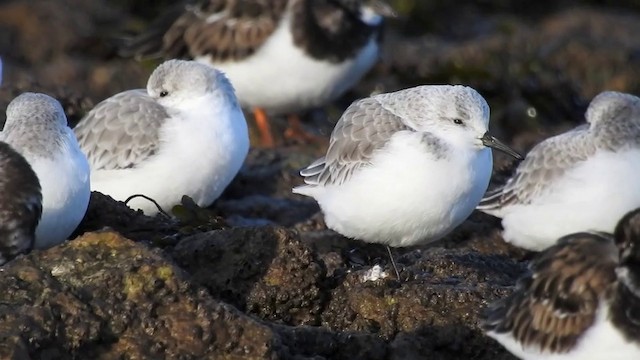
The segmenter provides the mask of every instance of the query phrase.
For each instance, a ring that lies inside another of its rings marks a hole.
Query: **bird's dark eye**
[[[161,91],[159,95],[160,97],[164,97],[168,95],[168,91],[164,90],[162,91]]]
[[[463,123],[463,121],[461,119],[457,118],[453,120],[454,123],[460,125],[464,124]]]

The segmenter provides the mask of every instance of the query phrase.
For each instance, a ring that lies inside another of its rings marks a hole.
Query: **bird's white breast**
[[[256,52],[249,57],[238,61],[212,62],[209,56],[196,58],[197,61],[209,63],[224,72],[230,80],[243,107],[260,107],[273,114],[284,114],[319,106],[338,97],[355,84],[377,61],[379,49],[374,37],[358,52],[355,58],[339,63],[317,60],[312,58],[294,45],[291,27],[291,14],[287,12],[276,30]]]
[[[40,182],[43,199],[43,211],[41,219],[36,230],[35,248],[47,248],[55,245],[67,239],[76,228],[85,215],[90,196],[90,169],[85,155],[81,152],[72,132],[68,129],[67,144],[60,148],[60,153],[54,154],[54,158],[35,158],[29,159],[30,163]]]
[[[540,250],[552,245],[561,236],[582,231],[598,231],[613,232],[618,220],[626,213],[640,206],[640,188],[637,184],[637,180],[640,176],[640,149],[630,149],[621,152],[600,151],[553,182],[545,193],[528,204],[510,206],[503,209],[500,214],[503,218],[504,238],[515,245],[535,250]]]
[[[419,133],[404,131],[394,135],[386,147],[377,152],[369,165],[361,169],[347,182],[338,186],[331,185],[314,189],[311,195],[317,200],[325,214],[327,225],[344,235],[362,240],[396,246],[405,246],[434,241],[445,235],[468,217],[480,200],[487,188],[492,167],[491,151],[487,148],[480,151],[470,148],[458,149],[452,146],[446,158],[438,158],[428,152]]]
[[[184,104],[183,110],[178,114],[167,121],[160,132],[160,148],[158,154],[131,169],[95,171],[92,183],[93,189],[110,195],[119,200],[124,200],[133,194],[142,194],[152,198],[165,210],[170,210],[172,206],[180,202],[182,195],[189,195],[199,206],[208,206],[218,197],[238,172],[248,152],[249,144],[247,125],[241,110],[218,98],[207,96]],[[147,214],[157,213],[157,208],[147,200],[135,199],[130,202],[130,207],[141,209]]]

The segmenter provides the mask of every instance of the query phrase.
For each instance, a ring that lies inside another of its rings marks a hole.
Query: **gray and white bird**
[[[490,305],[482,314],[482,326],[489,336],[495,339],[516,356],[524,360],[593,360],[610,359],[623,360],[640,358],[640,265],[640,210],[635,210],[624,217],[617,226],[614,237],[604,233],[579,233],[566,236],[540,254],[530,263],[530,273],[520,279],[513,294]]]
[[[123,54],[142,56],[162,56],[166,58],[188,58],[212,65],[226,74],[234,86],[241,105],[254,110],[265,145],[272,145],[266,115],[289,114],[324,105],[342,95],[363,77],[379,59],[381,35],[384,16],[393,16],[393,10],[381,0],[197,0],[168,12],[145,32],[127,44]]]
[[[91,188],[121,201],[138,194],[150,197],[166,210],[179,203],[183,195],[188,195],[200,206],[207,206],[217,199],[240,169],[248,152],[249,142],[247,125],[231,84],[223,74],[210,66],[192,61],[169,60],[157,67],[149,78],[146,90],[130,90],[114,95],[95,106],[79,123],[74,130],[82,149],[86,153],[91,167],[92,181]],[[130,207],[143,210],[145,214],[152,215],[158,212],[157,206],[147,200],[136,198],[129,202]]]
[[[312,197],[317,201],[324,215],[328,227],[347,237],[394,247],[401,247],[422,244],[438,240],[464,221],[478,204],[488,185],[492,170],[492,147],[516,157],[520,155],[488,134],[489,108],[483,97],[473,89],[465,86],[418,86],[391,93],[377,95],[354,102],[344,113],[334,128],[327,154],[300,172],[306,184],[295,188],[292,192]]]
[[[88,161],[81,151],[72,130],[68,127],[66,117],[61,105],[57,100],[47,95],[38,93],[23,93],[10,102],[7,108],[7,119],[0,139],[10,145],[27,160],[38,177],[42,192],[42,216],[36,230],[35,248],[48,248],[67,240],[83,218],[89,203],[90,193],[90,178]]]
[[[640,175],[640,98],[629,94],[614,92],[603,92],[593,99],[586,112],[587,123],[567,132],[550,138],[536,145],[526,156],[524,161],[519,164],[511,178],[502,186],[488,192],[477,208],[483,212],[502,218],[503,238],[517,246],[538,251],[553,245],[558,238],[573,233],[584,231],[612,232],[620,218],[628,212],[640,206],[640,189],[636,180]]]
[[[35,232],[42,213],[42,196],[38,178],[26,159],[7,144],[0,141],[0,194],[2,198],[0,202],[0,266],[20,254],[30,251],[35,243]]]

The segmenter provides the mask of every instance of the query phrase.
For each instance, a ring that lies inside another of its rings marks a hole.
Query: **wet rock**
[[[493,300],[498,289],[512,284],[517,276],[522,273],[522,265],[503,257],[487,256],[465,250],[428,249],[410,259],[397,259],[406,264],[401,274],[403,281],[397,282],[392,275],[384,279],[376,281],[363,281],[364,270],[349,273],[340,284],[332,291],[331,299],[323,316],[323,324],[335,329],[370,332],[375,333],[388,339],[392,339],[400,333],[413,332],[424,326],[476,329],[477,311],[488,301]]]
[[[143,212],[129,208],[125,203],[115,200],[108,196],[98,192],[92,192],[88,208],[82,221],[72,237],[88,232],[101,230],[108,228],[120,233],[130,239],[138,241],[145,241],[159,245],[167,243],[171,243],[170,239],[179,237],[180,233],[180,225],[177,219],[166,217],[160,214],[153,217],[145,216]]]
[[[364,275],[370,264],[349,269],[348,260],[341,259],[346,249],[324,250],[316,259],[316,249],[321,249],[325,241],[342,242],[344,248],[358,244],[375,259],[386,253],[384,248],[352,241],[330,233],[301,241],[297,233],[275,227],[220,230],[185,238],[176,246],[171,254],[180,266],[190,273],[195,282],[206,287],[213,296],[270,322],[294,325],[321,325],[336,338],[346,333],[359,334],[375,334],[390,354],[422,351],[427,345],[417,341],[409,350],[405,344],[395,349],[393,341],[409,342],[414,333],[425,337],[441,333],[441,341],[425,340],[431,352],[443,358],[461,353],[475,356],[490,344],[477,327],[477,313],[489,302],[509,293],[518,276],[523,273],[525,264],[504,255],[487,255],[467,249],[450,249],[406,250],[397,260],[402,266],[403,281],[398,281],[391,276],[375,281],[364,281]],[[324,268],[331,267],[325,261],[330,258],[337,258],[340,271],[326,272]],[[477,346],[463,347],[468,341]],[[456,333],[461,335],[454,340],[450,337]],[[312,243],[322,243],[316,247]]]
[[[208,288],[214,296],[239,308],[264,319],[295,325],[305,324],[318,325],[323,297],[319,288],[324,276],[323,266],[315,259],[309,248],[304,245],[294,233],[283,228],[273,227],[241,228],[216,231],[196,235],[184,239],[178,243],[171,254],[180,266],[191,274],[195,282]]]
[[[243,219],[258,216],[262,219],[267,220],[273,224],[279,224],[285,226],[292,226],[297,223],[305,220],[319,210],[317,204],[312,201],[297,201],[289,199],[276,198],[263,195],[250,195],[237,200],[230,200],[222,201],[217,204],[217,209],[223,214],[233,214],[236,220],[239,225],[244,225]],[[259,225],[265,225],[264,223]]]
[[[34,252],[8,264],[3,269],[0,313],[3,320],[0,329],[0,337],[9,341],[3,341],[2,354],[17,356],[28,351],[30,356],[39,358],[230,358],[239,356],[253,358],[275,358],[279,347],[277,336],[267,327],[242,314],[232,307],[214,301],[206,292],[190,283],[188,277],[159,251],[126,239],[113,232],[87,234],[67,243],[44,252]]]

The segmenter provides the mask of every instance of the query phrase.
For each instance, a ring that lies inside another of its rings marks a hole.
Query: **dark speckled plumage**
[[[185,7],[174,7],[158,20],[144,33],[128,42],[121,51],[122,55],[143,57],[190,58],[208,55],[214,63],[242,59],[252,55],[269,37],[276,29],[290,8],[292,16],[292,31],[295,44],[313,58],[335,62],[340,62],[355,55],[369,40],[372,33],[380,33],[381,24],[373,26],[363,22],[361,18],[361,5],[367,1],[361,0],[203,0],[198,2],[193,1]]]
[[[495,302],[485,311],[484,329],[498,333],[510,333],[525,346],[536,346],[554,352],[565,352],[575,346],[581,335],[593,324],[600,301],[615,280],[616,250],[611,238],[597,234],[582,233],[571,235],[559,240],[557,244],[541,254],[530,264],[530,274],[519,280],[516,290],[512,296]]]
[[[616,243],[621,253],[619,264],[616,270],[620,283],[617,289],[611,305],[612,310],[611,317],[612,321],[623,333],[630,340],[640,341],[640,209],[628,214],[621,220],[616,229],[615,234]]]
[[[0,201],[0,264],[3,264],[20,254],[28,252],[33,248],[35,239],[35,230],[40,219],[42,211],[42,199],[41,190],[38,178],[25,158],[4,142],[0,142],[0,197],[3,197]]]
[[[628,342],[639,342],[638,349],[640,355],[640,208],[628,214],[618,223],[614,236],[601,233],[581,233],[569,235],[559,240],[556,245],[549,248],[531,262],[530,273],[520,279],[513,294],[490,305],[483,314],[482,327],[491,334],[508,334],[524,348],[534,348],[551,353],[566,353],[576,346],[584,334],[595,322],[598,311],[604,306],[608,308],[609,320]]]
[[[336,63],[355,56],[358,51],[367,43],[374,32],[380,34],[380,26],[371,26],[364,23],[360,20],[360,8],[363,1],[341,1],[321,0],[301,1],[293,1],[292,30],[294,43],[312,57]]]

